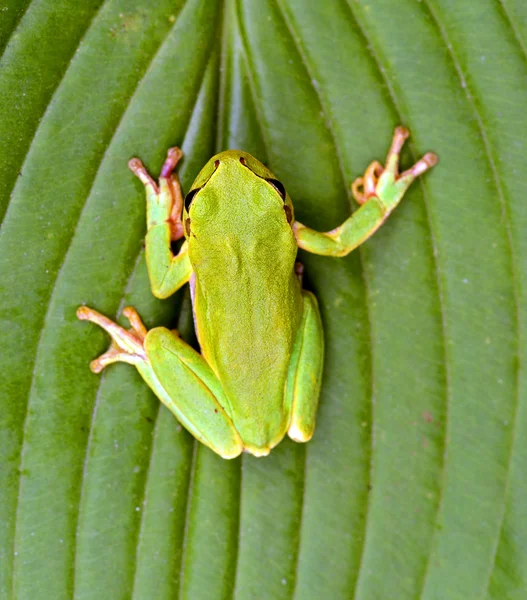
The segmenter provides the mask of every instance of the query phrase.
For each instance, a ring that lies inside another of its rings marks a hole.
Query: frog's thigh
[[[233,458],[241,453],[243,445],[228,413],[229,405],[219,381],[203,357],[176,335],[167,329],[160,327],[149,331],[145,340],[145,347],[148,361],[138,368],[161,401],[169,408],[186,428],[199,440],[225,458]]]
[[[291,419],[288,431],[288,435],[294,440],[300,442],[308,441],[313,435],[323,367],[324,342],[322,326],[317,301],[313,294],[303,290],[303,317],[295,341],[288,374],[286,389],[286,403],[291,406]]]

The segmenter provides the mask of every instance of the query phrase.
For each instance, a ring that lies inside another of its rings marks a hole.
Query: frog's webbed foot
[[[351,186],[353,196],[358,203],[362,205],[373,197],[377,197],[389,212],[399,201],[404,193],[416,178],[437,163],[438,157],[433,153],[427,153],[409,169],[399,174],[399,162],[400,152],[405,141],[409,136],[409,132],[406,128],[399,126],[395,130],[390,149],[387,155],[385,168],[377,161],[372,162],[366,170],[364,176],[356,179]]]
[[[117,362],[124,362],[135,365],[147,360],[144,344],[147,331],[136,310],[131,307],[124,308],[123,313],[130,322],[131,328],[127,330],[96,311],[85,306],[80,306],[77,311],[77,317],[81,320],[86,320],[101,326],[111,337],[112,341],[109,350],[90,363],[90,369],[95,373],[101,372],[107,365]]]
[[[159,179],[159,184],[153,179],[142,162],[139,158],[132,158],[128,163],[129,168],[140,180],[145,186],[147,193],[149,220],[153,218],[153,223],[158,219],[169,222],[171,233],[171,239],[175,241],[183,237],[184,233],[181,218],[183,203],[183,197],[178,177],[174,170],[183,155],[181,150],[177,147],[173,147],[168,150],[166,159],[162,167]]]

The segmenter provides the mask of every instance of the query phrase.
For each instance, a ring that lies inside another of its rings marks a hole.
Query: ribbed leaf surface
[[[527,174],[527,6],[519,0],[370,0],[157,0],[89,0],[7,0],[0,5],[0,349],[0,597],[21,599],[318,599],[502,600],[527,598],[527,234]],[[192,315],[187,291],[162,303],[151,296],[144,259],[145,209],[142,187],[125,165],[136,154],[157,174],[168,146],[180,145],[186,154],[180,172],[185,190],[212,153],[232,147],[251,152],[270,166],[292,195],[298,220],[323,231],[341,223],[353,208],[349,185],[373,159],[383,159],[395,124],[409,126],[413,137],[402,159],[406,166],[430,149],[440,154],[440,164],[418,182],[383,228],[359,250],[340,260],[303,254],[307,285],[319,298],[326,336],[326,361],[316,437],[306,446],[284,441],[267,457],[225,461],[192,440],[128,365],[115,365],[96,377],[87,364],[108,346],[106,334],[76,319],[75,308],[84,303],[114,318],[133,304],[149,325],[176,327],[192,342]]]

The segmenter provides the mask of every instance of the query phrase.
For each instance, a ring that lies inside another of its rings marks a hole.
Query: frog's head
[[[193,217],[193,212],[196,217],[206,213],[210,214],[214,211],[223,210],[221,203],[232,203],[236,198],[253,199],[257,196],[261,199],[264,210],[266,201],[273,207],[281,206],[284,211],[287,221],[292,225],[294,218],[292,202],[283,185],[267,167],[247,152],[236,150],[228,150],[213,156],[206,164],[196,178],[185,198],[183,214],[186,235],[188,236],[190,221]],[[199,202],[203,198],[203,204]]]

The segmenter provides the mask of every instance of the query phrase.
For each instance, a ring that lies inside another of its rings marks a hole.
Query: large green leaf
[[[527,357],[527,179],[524,166],[527,136],[527,6],[519,0],[329,0],[90,0],[6,0],[0,6],[0,211],[1,369],[0,454],[0,591],[2,598],[214,598],[497,599],[527,598],[527,385],[524,363]],[[145,229],[144,191],[126,167],[127,158],[138,154],[157,173],[168,145],[181,144],[186,155],[180,172],[186,189],[204,162],[217,150],[238,146],[267,162],[292,194],[299,220],[321,230],[338,225],[351,211],[349,184],[374,159],[384,157],[394,125],[404,122],[414,134],[404,164],[433,149],[442,162],[416,184],[386,225],[362,248],[343,260],[303,255],[308,285],[319,298],[328,345],[316,438],[305,446],[285,441],[263,460],[248,456],[227,463],[191,439],[127,365],[114,366],[96,377],[87,365],[109,342],[101,330],[76,320],[75,308],[84,303],[114,317],[129,303],[137,307],[149,326],[168,323],[191,335],[191,313],[186,293],[161,303],[150,294],[141,242]]]

